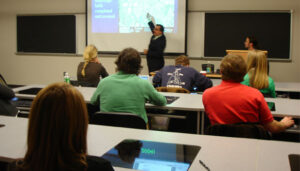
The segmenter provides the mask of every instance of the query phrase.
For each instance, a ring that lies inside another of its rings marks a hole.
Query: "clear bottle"
[[[70,77],[68,73],[66,72],[65,71],[64,78],[64,82],[67,82],[65,83],[70,84]]]

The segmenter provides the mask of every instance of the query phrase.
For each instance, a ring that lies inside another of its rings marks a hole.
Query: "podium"
[[[247,60],[249,50],[226,50],[226,54],[233,54],[241,56],[246,62]],[[266,55],[267,57],[268,52],[269,51],[261,51],[264,52]]]

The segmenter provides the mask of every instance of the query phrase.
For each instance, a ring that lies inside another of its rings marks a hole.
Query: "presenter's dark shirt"
[[[85,69],[85,76],[82,76],[81,73],[82,69],[84,65],[84,62],[82,62],[78,65],[77,74],[77,78],[80,85],[81,83],[90,87],[97,87],[98,84],[100,80],[100,75],[103,79],[104,78],[108,76],[108,74],[106,70],[102,64],[91,62],[88,63]]]
[[[165,64],[163,55],[166,45],[166,38],[164,34],[163,33],[160,37],[156,38],[155,38],[154,34],[151,38],[150,43],[148,48],[147,61],[148,68],[149,72],[160,70],[164,65]],[[153,23],[152,22],[148,22],[149,26],[152,31],[152,33],[155,27]]]

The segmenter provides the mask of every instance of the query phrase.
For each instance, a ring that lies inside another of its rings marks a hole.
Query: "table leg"
[[[203,136],[204,132],[204,127],[205,119],[205,115],[204,117],[205,113],[204,112],[200,112],[202,113],[201,120],[201,133]]]
[[[201,115],[200,111],[197,111],[197,134],[200,134],[200,113]]]

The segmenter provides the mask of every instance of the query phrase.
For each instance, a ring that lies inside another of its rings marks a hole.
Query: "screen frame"
[[[185,56],[187,53],[187,33],[188,15],[188,0],[185,0],[185,21],[184,30],[185,28],[184,37],[184,51],[183,53],[171,52],[164,52],[164,57],[169,56],[176,56],[184,54]],[[85,37],[85,46],[88,46],[88,13],[88,1],[90,0],[85,0],[85,32],[86,30]],[[98,51],[98,55],[99,54],[116,55],[120,53],[120,51],[101,51],[102,50]],[[141,54],[143,54],[143,52],[138,52]],[[179,1],[181,0],[177,0]],[[168,44],[168,41],[167,42]]]

